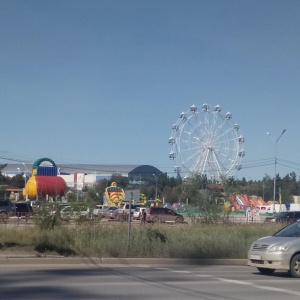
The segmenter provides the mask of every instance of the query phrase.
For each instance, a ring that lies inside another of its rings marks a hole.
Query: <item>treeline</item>
[[[251,180],[247,181],[244,177],[241,181],[233,178],[223,179],[221,184],[207,181],[201,176],[196,174],[184,181],[180,176],[176,177],[168,177],[166,173],[162,173],[158,178],[156,183],[156,178],[142,178],[142,183],[133,185],[129,181],[128,177],[123,177],[119,174],[114,174],[110,180],[103,180],[97,183],[91,188],[86,188],[86,192],[91,196],[97,197],[102,196],[106,187],[110,185],[113,181],[117,182],[117,185],[125,190],[139,189],[148,199],[155,198],[157,187],[157,194],[160,199],[164,198],[165,202],[171,203],[175,203],[179,202],[197,205],[208,201],[216,203],[221,202],[225,199],[229,199],[229,195],[233,193],[244,193],[250,195],[262,196],[265,201],[272,201],[274,189],[274,178],[267,175],[261,180]],[[300,196],[300,181],[295,172],[292,172],[283,177],[277,175],[276,180],[276,200],[279,200],[279,192],[283,202],[293,202],[293,196]]]

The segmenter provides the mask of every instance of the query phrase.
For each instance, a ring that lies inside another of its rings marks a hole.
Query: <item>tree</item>
[[[202,195],[200,191],[202,186],[202,180],[201,175],[197,174],[192,174],[187,180],[182,183],[182,193],[181,198],[184,199],[188,199],[189,204],[193,204],[197,206],[200,206],[202,199]]]
[[[7,165],[8,164],[3,164],[1,165],[0,166],[0,185],[4,185],[9,183],[9,178],[4,176],[2,173],[2,171]]]
[[[23,176],[25,174],[18,174],[14,176],[13,176],[10,181],[10,184],[16,187],[23,188],[25,187],[25,180]]]
[[[109,181],[109,186],[112,182],[116,182],[118,187],[123,188],[121,189],[125,189],[129,184],[129,178],[124,176],[121,175],[123,174],[118,173],[114,173],[113,175],[112,173],[111,179]]]

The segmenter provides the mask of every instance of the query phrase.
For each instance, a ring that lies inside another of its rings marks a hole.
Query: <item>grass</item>
[[[262,236],[271,235],[284,226],[279,224],[231,224],[201,224],[173,226],[147,224],[143,226],[132,226],[130,234],[130,246],[128,240],[128,228],[126,223],[120,223],[110,226],[100,223],[90,223],[82,222],[71,228],[59,225],[49,228],[45,228],[40,226],[30,227],[0,228],[0,249],[18,248],[31,249],[41,253],[49,253],[70,256],[111,257],[144,257],[169,258],[246,258],[247,251],[253,241]]]

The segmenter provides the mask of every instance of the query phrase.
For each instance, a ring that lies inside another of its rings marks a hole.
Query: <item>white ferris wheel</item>
[[[233,176],[235,172],[241,169],[241,161],[245,154],[243,146],[245,140],[240,131],[240,126],[232,121],[232,116],[229,111],[224,115],[221,114],[221,107],[218,105],[211,111],[208,104],[203,104],[201,110],[193,104],[188,111],[181,113],[178,120],[172,127],[172,132],[169,141],[171,148],[169,158],[175,161],[175,172],[179,173],[184,178],[188,177],[193,174],[199,174],[206,177],[209,181],[219,182],[223,178],[227,178]]]

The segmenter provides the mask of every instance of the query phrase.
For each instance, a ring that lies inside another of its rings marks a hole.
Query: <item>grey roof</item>
[[[102,174],[109,174],[118,173],[127,174],[134,169],[140,165],[107,165],[85,164],[56,164],[57,167],[60,168],[60,172],[63,173],[68,173],[83,172],[89,174],[93,173]],[[18,171],[18,167],[19,168],[21,172],[31,172],[33,164],[27,164],[26,162],[26,168],[23,164],[19,163],[15,163],[17,164],[7,164],[7,168],[6,166],[2,171],[2,173],[9,172],[14,172]]]
[[[80,172],[89,173],[106,174],[121,173],[125,173],[127,174],[139,165],[103,165],[83,164],[60,164],[62,165],[57,165],[58,168],[61,168],[60,172],[71,173]]]

